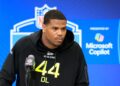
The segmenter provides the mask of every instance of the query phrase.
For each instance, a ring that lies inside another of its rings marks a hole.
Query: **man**
[[[16,86],[88,86],[89,84],[88,78],[87,67],[84,57],[83,53],[79,45],[74,40],[74,36],[72,32],[66,29],[66,25],[67,21],[65,17],[60,11],[56,10],[51,10],[46,13],[44,17],[44,21],[42,27],[43,29],[28,36],[21,39],[16,43],[11,52],[8,56],[6,60],[0,73],[0,86],[11,86],[14,81],[15,79],[16,81]]]

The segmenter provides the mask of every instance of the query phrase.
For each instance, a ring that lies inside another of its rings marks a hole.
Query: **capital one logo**
[[[18,40],[22,37],[26,36],[34,32],[28,31],[24,31],[26,32],[22,31],[21,32],[21,28],[23,31],[24,28],[28,26],[34,25],[38,28],[36,29],[42,29],[41,26],[43,21],[43,17],[46,12],[52,9],[58,9],[55,7],[49,7],[46,3],[43,7],[39,8],[40,7],[35,7],[35,17],[30,19],[29,19],[19,22],[12,27],[14,28],[10,30],[10,49],[12,49],[12,48],[16,42]],[[81,47],[82,47],[82,32],[78,27],[78,25],[68,20],[67,21],[67,28],[69,28],[72,32],[73,30],[73,32],[75,36],[75,41],[78,42]]]

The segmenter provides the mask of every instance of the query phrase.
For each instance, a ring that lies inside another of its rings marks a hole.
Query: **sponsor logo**
[[[90,55],[94,55],[98,56],[103,55],[110,55],[111,51],[110,53],[110,50],[113,49],[113,44],[111,42],[104,44],[97,44],[90,42],[92,43],[86,43],[86,49],[89,49],[88,52]]]
[[[90,27],[90,30],[96,30],[94,31],[100,30],[98,31],[103,30],[101,31],[105,30],[109,30],[109,27]]]
[[[104,55],[104,56],[112,54],[111,53],[112,48],[113,50],[113,43],[110,41],[106,42],[106,40],[104,43],[105,37],[106,36],[102,34],[98,32],[97,32],[94,37],[94,41],[92,42],[86,42],[85,46],[88,51],[89,55],[99,56]],[[101,32],[105,31],[108,31],[109,29],[109,27],[90,27],[90,30],[95,31],[103,31]]]
[[[48,51],[47,54],[46,54],[42,57],[46,58],[51,59],[56,59],[55,53],[51,53],[53,52]]]
[[[100,33],[96,33],[95,38],[96,41],[99,42],[103,42],[104,38],[104,36]]]

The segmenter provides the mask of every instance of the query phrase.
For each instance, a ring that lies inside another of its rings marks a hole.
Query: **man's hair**
[[[67,20],[63,13],[58,10],[54,9],[55,10],[51,10],[47,12],[44,16],[44,22],[42,23],[47,24],[49,23],[51,19],[56,19],[63,20]]]

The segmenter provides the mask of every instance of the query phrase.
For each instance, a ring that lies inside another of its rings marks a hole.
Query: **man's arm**
[[[87,66],[84,66],[82,71],[80,71],[80,73],[77,77],[76,81],[76,85],[74,86],[89,86],[89,82],[88,75]]]
[[[79,62],[78,63],[79,67],[78,65],[78,70],[76,79],[75,86],[89,86],[89,81],[88,74],[87,65],[85,60],[84,55],[81,48],[79,46],[78,52]]]
[[[10,53],[7,58],[4,64],[3,65],[3,66],[0,72],[0,86],[12,86],[13,81],[14,83],[15,77],[15,66],[14,62],[13,53]]]

